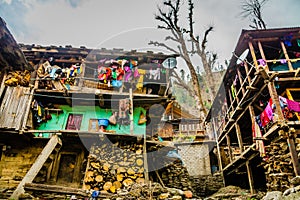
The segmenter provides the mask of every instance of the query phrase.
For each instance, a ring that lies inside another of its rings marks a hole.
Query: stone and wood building
[[[180,159],[167,155],[178,148],[167,141],[152,140],[153,136],[157,134],[158,126],[167,107],[174,99],[171,93],[169,78],[170,68],[164,66],[178,55],[166,55],[161,53],[129,51],[118,49],[109,50],[103,49],[74,48],[70,46],[46,46],[17,44],[1,18],[0,39],[1,50],[0,55],[0,80],[0,177],[1,198],[11,198],[18,199],[24,192],[28,192],[37,197],[48,198],[66,198],[66,194],[82,198],[90,196],[90,191],[99,191],[98,197],[114,194],[120,189],[124,189],[135,183],[141,184],[150,180],[171,187],[176,187],[183,190],[193,190],[187,171]],[[205,133],[196,131],[203,139]]]
[[[300,125],[299,120],[300,108],[299,104],[300,100],[300,27],[295,28],[284,28],[261,30],[242,30],[228,67],[215,99],[206,120],[207,125],[216,139],[220,169],[226,185],[235,185],[250,188],[253,193],[258,189],[273,190],[285,190],[291,186],[290,179],[300,174],[299,158],[300,148]]]

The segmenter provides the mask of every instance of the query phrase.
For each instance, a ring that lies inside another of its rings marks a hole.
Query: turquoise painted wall
[[[95,106],[81,106],[71,107],[67,105],[63,105],[58,108],[63,112],[50,112],[52,119],[46,122],[42,122],[38,128],[37,126],[37,130],[65,130],[66,125],[69,113],[79,114],[83,114],[83,117],[80,129],[82,131],[88,131],[89,123],[89,119],[108,119],[112,115],[112,111],[109,109],[103,109],[99,107]],[[136,107],[133,114],[134,116],[134,134],[141,135],[145,134],[146,128],[146,124],[138,125],[139,116],[141,111],[145,114],[146,110],[140,107]],[[130,127],[128,124],[127,126],[116,124],[118,125],[109,125],[105,130],[114,130],[118,134],[130,134]],[[46,137],[48,136],[43,136]]]

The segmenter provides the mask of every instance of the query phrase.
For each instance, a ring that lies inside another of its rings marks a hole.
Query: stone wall
[[[182,159],[187,169],[190,176],[198,176],[209,175],[211,174],[211,170],[209,152],[209,145],[204,143],[203,144],[199,143],[193,144],[188,143],[190,144],[184,144],[178,145],[179,150],[178,151],[178,152]]]
[[[221,175],[216,173],[217,174],[211,175],[194,177],[190,177],[192,183],[193,191],[197,194],[195,195],[199,196],[203,197],[208,196],[216,192],[221,188],[224,187],[223,179]]]
[[[2,145],[2,153],[0,163],[0,188],[1,192],[0,194],[0,198],[6,198],[2,196],[9,195],[16,187],[26,174],[42,150],[43,145],[44,146],[43,142],[39,142],[30,143],[26,144]]]

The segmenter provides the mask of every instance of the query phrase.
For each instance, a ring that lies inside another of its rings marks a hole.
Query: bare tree
[[[203,112],[205,116],[207,113],[205,106],[204,106],[200,88],[198,76],[195,68],[191,60],[191,55],[194,54],[199,55],[201,59],[207,79],[209,85],[213,96],[215,95],[215,91],[212,86],[213,86],[214,80],[212,74],[211,67],[217,57],[218,56],[211,56],[206,50],[207,39],[208,35],[213,29],[212,25],[205,31],[203,39],[200,41],[199,36],[195,35],[194,30],[194,26],[193,15],[194,5],[192,0],[188,0],[188,9],[189,13],[188,20],[188,27],[185,27],[179,24],[179,13],[182,6],[182,0],[165,0],[163,3],[167,11],[165,11],[160,7],[158,7],[158,13],[155,17],[156,20],[160,21],[162,25],[158,25],[158,29],[164,29],[170,32],[170,35],[165,38],[165,42],[150,41],[149,44],[165,48],[170,51],[181,56],[184,60],[189,70],[191,80],[192,90],[188,90],[193,97],[197,100],[199,110]],[[176,42],[174,43],[177,44],[177,48],[174,48],[167,44],[168,41]],[[185,88],[186,88],[184,81],[177,80]],[[193,48],[189,49],[190,45]],[[174,77],[181,78],[175,75]]]
[[[270,0],[243,0],[242,4],[241,6],[242,10],[240,14],[242,17],[243,18],[247,18],[249,17],[251,24],[249,25],[251,28],[260,29],[266,29],[266,24],[263,19],[262,16],[262,12],[264,5]]]

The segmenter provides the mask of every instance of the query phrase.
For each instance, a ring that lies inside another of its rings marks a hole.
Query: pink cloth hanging
[[[300,112],[300,106],[299,102],[298,102],[291,100],[287,99],[287,105],[289,109],[296,112]]]

